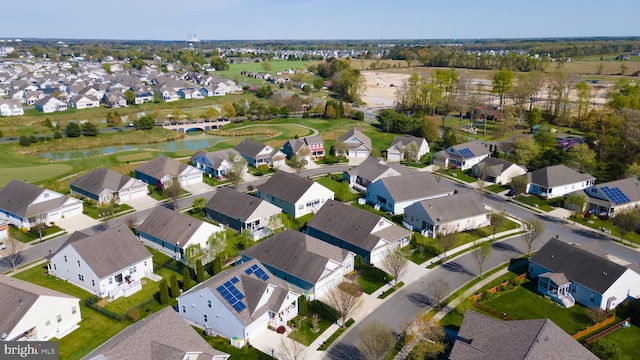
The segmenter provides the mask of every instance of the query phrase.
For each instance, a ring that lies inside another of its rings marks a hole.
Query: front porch
[[[567,308],[569,308],[575,305],[575,300],[570,292],[571,283],[563,273],[553,273],[549,272],[540,275],[538,279],[538,291],[540,294],[549,296],[551,299]]]

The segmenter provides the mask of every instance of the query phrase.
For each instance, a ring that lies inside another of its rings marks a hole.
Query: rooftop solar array
[[[234,284],[238,283],[239,281],[238,277],[234,277],[217,288],[216,289],[225,300],[238,312],[240,312],[246,308],[246,306],[241,300],[245,297],[237,288]]]
[[[463,157],[464,158],[470,158],[475,156],[471,151],[469,148],[462,148],[464,149],[460,149],[459,152]]]
[[[254,264],[249,268],[244,271],[248,275],[255,274],[257,278],[261,279],[261,280],[265,281],[269,279],[269,276],[265,273],[263,269],[261,268],[256,264]]]
[[[616,205],[624,203],[630,202],[630,199],[618,188],[617,187],[611,188],[605,186],[601,188],[602,192]]]

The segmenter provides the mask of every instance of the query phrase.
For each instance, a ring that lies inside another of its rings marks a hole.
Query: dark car
[[[512,189],[508,191],[506,195],[507,196],[511,196],[509,197],[514,196],[515,196],[515,193],[513,189]]]

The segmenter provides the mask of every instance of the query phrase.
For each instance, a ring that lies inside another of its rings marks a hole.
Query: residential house
[[[173,258],[187,263],[198,258],[202,259],[203,263],[207,263],[213,259],[204,251],[208,246],[208,240],[211,235],[224,231],[221,227],[200,220],[171,210],[161,206],[157,206],[141,224],[135,227],[136,232],[139,238],[147,245]]]
[[[0,220],[5,220],[20,229],[25,228],[29,229],[34,225],[40,223],[51,223],[56,222],[62,219],[82,214],[83,208],[83,204],[81,200],[75,199],[47,189],[16,180],[13,180],[0,190]]]
[[[472,170],[472,175],[479,178],[481,177],[486,181],[501,185],[509,184],[513,178],[527,173],[527,169],[523,166],[517,165],[506,160],[490,157],[486,157],[477,164],[473,165]]]
[[[9,223],[6,221],[0,221],[0,241],[3,241],[9,238]]]
[[[365,135],[359,130],[356,128],[351,129],[336,139],[335,152],[336,156],[344,156],[348,158],[365,158],[369,156],[372,149],[371,139]]]
[[[183,88],[179,90],[178,90],[177,94],[183,99],[200,99],[204,98],[203,94],[200,93],[197,89],[193,88]]]
[[[503,321],[469,310],[465,314],[449,356],[449,360],[486,360],[495,359],[528,360],[574,359],[597,360],[596,356],[549,319],[515,320]]]
[[[136,92],[135,95],[135,104],[137,105],[145,103],[150,103],[154,101],[154,96],[153,92],[150,92],[144,91],[142,92]]]
[[[171,307],[166,307],[157,312],[129,326],[101,345],[83,358],[85,360],[128,360],[132,359],[141,360],[174,359],[193,360],[228,360],[230,355],[215,349],[196,331]]]
[[[453,190],[440,185],[438,178],[434,174],[427,172],[415,172],[406,175],[387,177],[379,179],[367,187],[366,196],[366,201],[377,209],[394,214],[403,214],[406,207],[414,203],[425,200],[448,196],[453,194]]]
[[[298,315],[298,305],[297,300],[300,295],[288,289],[288,285],[276,277],[268,275],[257,260],[251,260],[217,274],[209,279],[186,292],[177,299],[180,316],[198,326],[230,339],[240,348],[259,336],[270,327],[286,326],[288,321]]]
[[[251,195],[225,187],[218,189],[206,205],[205,210],[206,216],[220,224],[228,227],[239,233],[244,232],[249,232],[254,240],[257,240],[272,234],[274,230],[282,227],[282,222],[280,216],[282,209],[266,201]]]
[[[587,210],[598,215],[606,214],[608,216],[614,216],[618,213],[624,210],[640,207],[640,182],[635,176],[627,178],[594,185],[582,190],[577,191],[576,194],[580,195],[585,197]]]
[[[308,147],[302,139],[295,139],[291,140],[288,140],[282,147],[281,151],[286,154],[287,159],[294,159],[294,158],[298,161],[310,162],[312,161],[310,148]]]
[[[45,113],[49,113],[65,111],[68,109],[67,103],[50,96],[48,96],[36,102],[35,108]]]
[[[325,156],[324,143],[322,137],[317,135],[303,138],[295,139],[287,141],[283,146],[282,150],[286,155],[288,159],[292,159],[294,155],[301,153],[301,149],[306,149],[308,154],[305,160],[310,161],[317,158]]]
[[[270,273],[290,284],[294,289],[303,294],[310,300],[321,298],[343,281],[343,276],[354,270],[354,253],[297,231],[287,229],[247,249],[242,252],[242,261],[244,262],[254,259],[258,260]]]
[[[0,116],[20,116],[24,115],[24,112],[22,104],[19,100],[13,99],[0,99]]]
[[[481,105],[477,105],[479,106],[475,106],[471,112],[467,114],[469,118],[485,120],[492,120],[496,121],[500,120],[502,116],[501,111],[497,107],[493,106]]]
[[[364,191],[372,183],[380,179],[395,176],[399,176],[411,172],[403,166],[397,163],[388,163],[370,156],[368,158],[356,166],[348,170],[345,170],[343,174],[343,179],[348,182],[350,187],[360,191]]]
[[[556,239],[550,239],[529,261],[528,276],[533,279],[538,278],[538,292],[551,297],[555,301],[567,307],[573,306],[576,301],[584,306],[608,310],[613,309],[627,299],[640,298],[640,275],[637,270],[616,263],[608,259],[602,250],[593,248],[582,248],[568,244]]]
[[[419,161],[425,154],[429,153],[429,147],[428,143],[425,139],[408,135],[402,136],[395,136],[391,145],[387,150],[387,162],[398,162],[404,160]]]
[[[123,108],[128,106],[127,101],[123,93],[121,92],[108,92],[103,95],[102,100],[105,105],[110,108]]]
[[[82,109],[99,107],[100,103],[98,99],[94,96],[90,95],[76,95],[71,98],[70,104],[77,109]]]
[[[433,164],[446,168],[456,168],[462,170],[466,170],[472,168],[473,166],[491,155],[488,145],[478,141],[473,141],[452,146],[438,152],[433,155]]]
[[[28,105],[33,105],[38,101],[44,98],[45,96],[44,92],[41,90],[31,90],[29,91],[24,91],[21,100],[23,104]]]
[[[526,193],[538,195],[548,198],[563,196],[571,192],[587,188],[595,184],[596,178],[589,174],[583,174],[575,171],[564,165],[554,165],[526,173],[527,182]]]
[[[234,164],[234,160],[239,160],[240,155],[235,149],[227,149],[211,152],[201,150],[195,153],[191,158],[194,167],[195,167],[210,177],[215,177],[219,179],[224,179],[229,171],[233,169]],[[247,165],[245,163],[242,169],[243,173],[247,171]]]
[[[139,166],[134,169],[135,175],[137,178],[150,185],[160,188],[165,188],[171,185],[174,179],[177,179],[181,186],[185,186],[203,182],[202,172],[194,167],[163,155],[156,157],[148,162]]]
[[[326,201],[334,199],[334,192],[316,182],[299,176],[295,174],[285,172],[279,170],[264,183],[256,187],[257,191],[256,196],[282,209],[282,211],[296,218],[312,213],[320,209]]]
[[[285,164],[285,160],[286,156],[283,152],[268,145],[263,144],[250,139],[244,139],[240,144],[235,147],[235,150],[243,156],[247,161],[248,165],[256,168],[262,165],[267,165],[274,168],[277,168]]]
[[[307,224],[307,233],[314,237],[352,252],[361,256],[364,262],[368,264],[378,263],[387,255],[389,251],[407,244],[412,232],[394,224],[385,217],[333,200],[328,200],[312,218]]]
[[[430,237],[436,237],[440,233],[447,233],[467,231],[486,226],[490,224],[489,212],[484,206],[481,201],[480,195],[475,192],[469,191],[438,198],[420,201],[406,207],[404,211],[403,220],[403,226],[411,230],[420,232],[423,235]]]
[[[180,100],[180,97],[176,91],[170,88],[163,88],[156,90],[156,92],[161,99],[165,102],[171,102]]]
[[[48,269],[49,273],[59,278],[69,282],[101,298],[108,297],[113,300],[123,296],[127,297],[142,289],[141,277],[155,278],[153,268],[152,255],[124,223],[113,228],[91,235],[80,232],[73,233],[68,239],[50,258]]]
[[[75,297],[12,277],[0,274],[0,325],[0,334],[2,334],[2,341],[49,341],[53,339],[60,339],[77,329],[81,319],[79,299]]]
[[[104,167],[100,167],[74,180],[70,184],[70,190],[72,195],[77,195],[94,201],[98,204],[108,203],[113,200],[116,204],[123,204],[130,200],[146,196],[149,192],[147,184],[138,179],[135,179]]]

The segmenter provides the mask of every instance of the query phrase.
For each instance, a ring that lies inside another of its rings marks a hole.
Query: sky
[[[203,40],[310,40],[351,39],[375,40],[394,39],[453,39],[639,36],[638,15],[640,11],[640,1],[630,0],[544,0],[532,1],[510,0],[446,0],[442,1],[412,0],[195,0],[188,1],[164,0],[118,0],[107,2],[89,2],[85,0],[29,0],[26,6],[19,1],[6,0],[2,5],[3,18],[0,22],[0,38],[105,39],[136,40],[185,40],[190,33]]]

